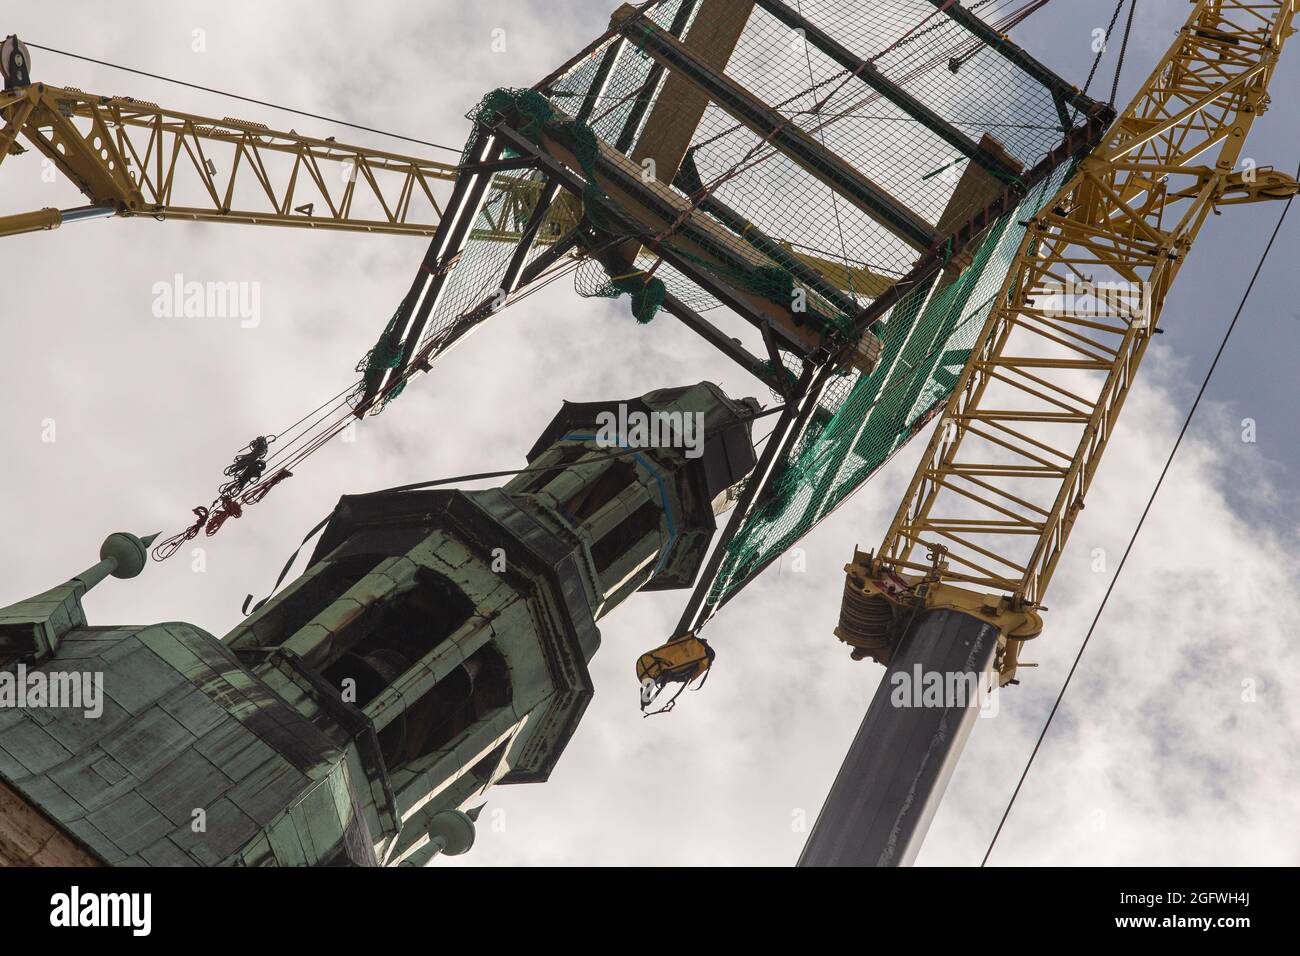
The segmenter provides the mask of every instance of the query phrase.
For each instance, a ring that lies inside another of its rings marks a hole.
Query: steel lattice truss
[[[1174,45],[1100,144],[1027,230],[1016,261],[876,557],[876,570],[929,571],[937,554],[941,580],[1006,592],[1019,606],[1040,604],[1152,336],[1159,328],[1165,298],[1207,216],[1219,205],[1290,196],[1297,188],[1292,177],[1266,169],[1234,172],[1248,131],[1268,104],[1268,85],[1295,14],[1294,1],[1201,0]]]
[[[23,141],[38,150],[94,204],[119,216],[284,226],[407,235],[433,235],[441,215],[446,183],[457,178],[456,166],[271,128],[266,125],[227,117],[218,119],[166,109],[145,100],[89,94],[76,89],[37,83],[0,93],[0,159],[24,152]],[[59,225],[51,209],[47,213],[0,218],[0,235]]]

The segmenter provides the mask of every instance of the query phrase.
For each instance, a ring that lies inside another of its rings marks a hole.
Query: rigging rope
[[[279,483],[293,476],[296,468],[356,420],[351,401],[363,382],[359,381],[335,395],[275,435],[257,438],[224,472],[229,481],[220,488],[217,497],[209,506],[191,509],[197,520],[184,530],[159,543],[152,551],[155,560],[162,561],[172,556],[182,545],[202,532],[210,536],[216,534],[227,520],[241,517],[245,507],[259,503]],[[558,263],[504,303],[497,312],[526,298],[578,268],[585,254]],[[386,402],[396,396],[418,370],[421,361],[427,361],[437,342],[431,341],[394,383],[387,388],[382,398]],[[285,438],[314,416],[314,420],[291,439]],[[267,457],[267,446],[275,442],[278,452]],[[364,368],[370,365],[369,353],[359,367]]]
[[[831,190],[832,205],[838,237],[841,249],[840,258],[845,263],[849,262],[848,244],[845,237],[839,205],[839,195],[837,190]],[[810,81],[816,86],[816,80],[813,68],[810,45],[805,41],[804,46],[805,58]],[[848,272],[848,280],[849,292],[857,301],[858,293],[852,272]],[[819,138],[823,149],[828,150],[823,126],[818,131]],[[803,17],[801,0],[796,0],[796,7],[799,17]]]
[[[1003,830],[1011,811],[1081,660],[1141,530],[1168,473],[1178,450],[1249,298],[1294,200],[1294,195],[1288,199],[1206,373],[1147,502],[1141,514],[1115,571],[1050,711],[980,864],[985,866]]]
[[[353,123],[342,120],[220,90],[94,58],[26,41],[30,47],[162,81],[278,110],[404,141],[452,152],[459,154],[462,150],[444,145]]]

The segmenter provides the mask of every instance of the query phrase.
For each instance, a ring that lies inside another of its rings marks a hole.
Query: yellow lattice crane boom
[[[436,187],[455,178],[455,166],[270,128],[263,124],[225,117],[218,119],[168,109],[130,97],[96,95],[37,82],[0,93],[0,160],[35,147],[104,214],[215,222],[231,222],[430,236],[442,211]],[[0,218],[0,235],[57,227],[63,218],[56,209]]]
[[[865,655],[888,660],[899,603],[962,606],[999,622],[1010,639],[997,662],[1004,682],[1013,678],[1021,640],[1040,631],[1039,608],[1151,338],[1160,330],[1166,296],[1206,218],[1220,206],[1293,196],[1298,185],[1291,175],[1242,161],[1245,136],[1269,104],[1268,87],[1284,44],[1294,31],[1295,1],[1200,0],[1171,48],[1099,144],[1041,213],[1030,222],[1014,263],[878,551],[857,555],[851,564],[839,636]],[[925,585],[899,594],[900,582]]]
[[[458,165],[313,136],[232,117],[215,118],[175,110],[133,97],[96,95],[74,88],[30,82],[15,75],[0,94],[0,161],[34,147],[89,200],[87,205],[65,210],[46,208],[0,218],[0,237],[57,228],[65,222],[105,216],[277,226],[430,237],[436,232],[449,186],[459,175]],[[512,244],[519,242],[542,186],[534,177],[504,177],[498,185],[515,187],[487,228],[473,229],[468,238]],[[828,263],[818,256],[791,249],[791,254],[826,273],[830,282],[843,289],[873,289],[881,279],[868,269]],[[577,204],[565,195],[556,198],[547,230],[537,235],[536,242],[543,246],[572,229],[582,216]],[[11,37],[11,47],[29,64],[25,46]]]
[[[1218,206],[1295,196],[1294,177],[1244,161],[1242,147],[1255,119],[1269,107],[1268,88],[1284,44],[1293,33],[1296,0],[1199,0],[1174,43],[1136,95],[1054,197],[1032,219],[881,546],[875,553],[857,553],[848,567],[837,637],[853,647],[853,655],[889,665],[799,859],[800,865],[907,865],[914,861],[968,736],[996,687],[1014,681],[1022,646],[1042,632],[1043,599],[1152,336],[1160,331],[1166,297],[1206,219]],[[897,705],[899,684],[932,690],[936,676],[941,688],[928,706]]]

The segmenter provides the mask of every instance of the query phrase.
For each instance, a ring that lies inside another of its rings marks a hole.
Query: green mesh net
[[[466,145],[463,155],[468,156],[476,142],[481,128],[479,124],[489,122],[495,117],[518,111],[526,121],[520,125],[520,132],[530,137],[535,137],[543,127],[554,119],[555,109],[545,97],[535,91],[527,89],[498,88],[486,94],[475,109],[466,114],[475,124]]]
[[[713,606],[739,588],[852,494],[935,415],[950,395],[1016,255],[1026,227],[1022,223],[1045,205],[1073,172],[1074,163],[1066,163],[1028,193],[1018,207],[998,220],[983,239],[970,264],[956,277],[942,275],[912,292],[892,309],[884,326],[881,363],[868,375],[833,382],[822,395],[820,404],[787,459],[779,462],[767,496],[731,541],[708,599]]]
[[[655,278],[645,279],[641,273],[627,276],[614,277],[589,294],[595,297],[616,298],[624,294],[630,295],[633,315],[639,323],[646,324],[653,319],[662,305],[666,294],[666,286],[662,280]]]
[[[792,389],[798,384],[798,376],[785,364],[776,364],[770,359],[759,362],[758,369],[768,378],[777,378],[785,382],[787,387]]]
[[[398,367],[403,349],[397,332],[401,313],[400,307],[390,320],[376,343],[357,364],[355,370],[363,376],[350,397],[350,401],[354,404],[369,392],[373,392],[379,386],[388,370]],[[397,397],[406,385],[404,381],[389,391],[385,403]]]

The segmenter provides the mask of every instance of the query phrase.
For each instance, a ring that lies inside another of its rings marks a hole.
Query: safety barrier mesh
[[[709,604],[716,604],[758,572],[769,560],[787,549],[858,488],[933,417],[949,397],[1001,289],[1024,236],[1026,223],[1051,199],[1072,174],[1075,163],[1065,163],[1027,193],[1019,206],[999,219],[985,236],[970,265],[945,287],[941,278],[913,291],[892,309],[886,321],[881,362],[869,375],[833,380],[788,459],[779,463],[767,499],[759,504],[730,543],[722,566],[709,595]]]

